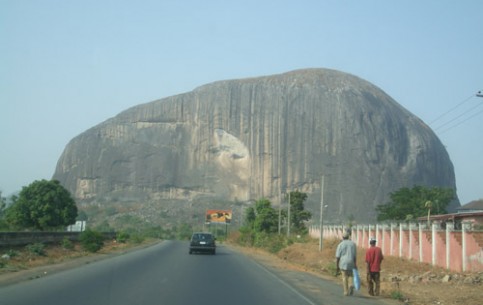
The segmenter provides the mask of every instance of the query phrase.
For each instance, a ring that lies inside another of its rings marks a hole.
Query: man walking
[[[367,273],[368,291],[371,296],[378,296],[380,292],[380,276],[381,264],[383,257],[382,250],[376,246],[376,240],[374,237],[370,237],[370,248],[366,252],[366,256],[365,260],[367,264]]]
[[[342,273],[342,279],[344,294],[345,296],[352,295],[354,290],[353,281],[353,274],[352,270],[357,267],[356,259],[357,257],[356,246],[354,242],[349,239],[350,233],[346,231],[343,235],[343,240],[339,244],[336,250],[336,254],[337,274]],[[349,278],[351,282],[349,286]]]

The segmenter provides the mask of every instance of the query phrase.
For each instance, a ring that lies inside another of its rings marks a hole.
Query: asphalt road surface
[[[190,305],[194,304],[253,305],[273,305],[356,304],[360,305],[371,304],[386,304],[379,300],[361,296],[343,297],[341,285],[304,273],[275,269],[262,265],[243,255],[223,245],[219,246],[216,255],[202,254],[188,255],[188,242],[166,241],[150,247],[61,272],[37,279],[0,287],[0,305],[73,305],[77,304],[88,305]]]

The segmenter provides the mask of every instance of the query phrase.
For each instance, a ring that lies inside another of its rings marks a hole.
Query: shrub
[[[130,234],[124,231],[123,232],[119,232],[116,237],[116,240],[121,243],[126,243],[130,238]]]
[[[44,256],[46,255],[45,250],[45,245],[41,243],[37,243],[33,244],[30,244],[26,246],[27,250],[32,254],[34,254],[38,256]]]
[[[285,235],[272,234],[263,232],[259,232],[254,234],[255,235],[254,240],[253,246],[260,248],[266,249],[268,251],[272,253],[276,253],[293,243],[292,240],[288,239]]]
[[[391,298],[396,300],[400,300],[400,301],[404,299],[404,297],[400,291],[398,290],[395,290],[391,291]]]
[[[82,246],[86,251],[92,252],[96,252],[100,250],[104,244],[104,238],[102,234],[100,232],[88,229],[87,230],[81,233],[79,239]]]
[[[337,266],[335,262],[332,262],[327,265],[327,269],[330,274],[334,276],[338,276],[339,275],[337,271]]]
[[[250,228],[246,227],[241,227],[240,230],[239,229],[240,234],[237,240],[238,243],[243,246],[248,246],[250,247],[254,245],[255,235],[255,234]]]
[[[130,240],[132,243],[139,244],[143,242],[144,241],[144,237],[141,234],[137,233],[138,234],[133,234],[130,236]]]
[[[72,250],[74,249],[74,245],[73,242],[68,239],[69,238],[64,237],[64,238],[61,242],[61,244],[60,242],[62,248],[68,250]]]
[[[10,249],[5,253],[11,258],[15,257],[19,255],[19,252],[15,250],[11,249]]]

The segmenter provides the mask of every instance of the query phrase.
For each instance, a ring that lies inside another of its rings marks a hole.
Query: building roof
[[[464,212],[475,211],[473,212],[482,211],[483,213],[483,199],[478,199],[480,200],[475,200],[468,203],[464,205],[457,209],[458,212]]]
[[[429,217],[430,220],[449,220],[453,221],[457,219],[460,219],[474,217],[483,217],[483,211],[479,212],[472,212],[454,213],[450,214],[434,215]],[[425,221],[428,219],[427,216],[423,216],[425,217],[418,217],[417,220],[420,221]]]

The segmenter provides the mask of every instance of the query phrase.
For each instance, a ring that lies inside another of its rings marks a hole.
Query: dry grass
[[[35,274],[35,270],[41,267],[58,266],[76,261],[93,259],[95,257],[100,258],[108,254],[126,250],[126,249],[134,246],[130,244],[118,243],[114,241],[105,241],[104,246],[98,253],[91,253],[83,250],[79,244],[74,244],[72,249],[66,249],[58,245],[47,245],[44,249],[44,255],[39,255],[28,250],[27,247],[6,247],[0,248],[0,256],[6,254],[10,254],[10,259],[0,259],[2,263],[0,270],[0,285],[3,281],[7,282],[16,277],[21,277],[23,273],[31,272]]]
[[[394,257],[386,256],[383,261],[381,275],[382,279],[381,288],[382,297],[390,299],[399,298],[406,304],[419,305],[427,305],[431,304],[444,305],[462,304],[469,305],[478,305],[483,304],[483,273],[468,273],[464,274],[452,272],[426,264],[420,264],[416,262]],[[296,243],[274,255],[270,254],[258,249],[243,249],[247,253],[251,253],[266,260],[271,260],[272,264],[285,268],[290,268],[306,272],[312,272],[330,280],[339,281],[334,275],[335,265],[335,251],[339,241],[335,240],[324,241],[323,249],[319,252],[318,240],[313,240],[306,243]],[[366,267],[364,262],[365,252],[362,248],[358,250],[358,267],[362,276],[362,284],[361,293],[367,294],[365,277]],[[444,277],[449,275],[452,279],[447,282],[441,281]]]

